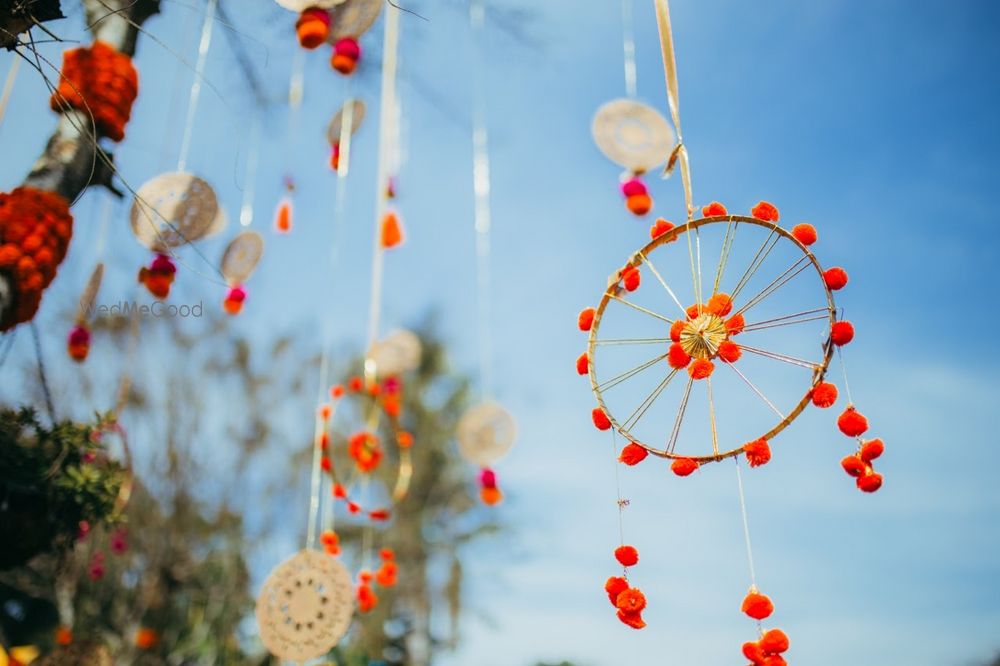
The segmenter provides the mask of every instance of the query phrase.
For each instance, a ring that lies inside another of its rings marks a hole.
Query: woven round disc
[[[334,43],[342,38],[349,37],[358,38],[370,29],[380,14],[384,0],[346,0],[330,11],[331,21],[329,39],[330,43]]]
[[[405,330],[396,330],[375,343],[369,351],[367,357],[375,362],[378,374],[383,377],[388,376],[399,375],[416,369],[419,365],[422,353],[422,345],[418,337],[412,332]]]
[[[315,550],[302,550],[278,566],[266,580],[257,601],[256,616],[262,642],[271,653],[280,659],[300,662],[322,656],[335,646],[346,633],[351,621],[354,605],[353,588],[349,572],[339,560]]]
[[[327,133],[327,137],[330,144],[333,145],[340,143],[345,112],[347,104],[351,104],[352,102],[348,101],[345,106],[338,110],[328,126]],[[358,131],[364,119],[366,110],[364,102],[360,100],[353,100],[353,108],[350,131],[352,135]]]
[[[673,149],[675,141],[674,133],[667,120],[654,108],[634,100],[618,99],[604,104],[597,112],[592,123],[592,133],[596,144],[608,159],[634,172],[645,172],[665,162]]]
[[[516,423],[512,415],[496,402],[488,401],[472,407],[463,414],[457,426],[457,437],[460,454],[469,462],[482,466],[489,466],[507,454],[513,446],[516,435]]]
[[[152,250],[160,252],[204,238],[218,221],[220,209],[215,192],[205,180],[186,172],[172,172],[159,175],[139,187],[130,212],[131,229],[139,242]]]
[[[232,239],[224,252],[221,263],[221,272],[230,284],[241,284],[248,280],[258,264],[264,251],[264,241],[261,235],[253,231],[244,231]]]
[[[78,313],[81,318],[86,318],[88,314],[93,311],[98,293],[103,279],[104,269],[104,264],[100,261],[95,267],[79,300],[79,308]]]
[[[327,9],[331,8],[343,3],[346,0],[274,0],[277,4],[286,9],[296,12],[301,12],[310,7],[317,7]]]

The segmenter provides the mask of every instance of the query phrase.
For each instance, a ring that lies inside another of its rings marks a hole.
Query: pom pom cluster
[[[356,69],[361,56],[361,50],[360,45],[356,39],[352,37],[345,37],[340,39],[335,43],[331,60],[331,66],[342,75],[347,76],[351,75]]]
[[[162,300],[168,298],[176,273],[176,267],[168,255],[158,254],[152,261],[149,267],[142,267],[138,274],[138,282],[144,285],[155,298]]]
[[[311,7],[302,11],[296,23],[296,31],[299,43],[303,48],[311,50],[317,48],[329,38],[331,18],[327,10],[316,7]]]
[[[642,217],[649,213],[653,206],[653,201],[648,192],[648,188],[645,184],[637,175],[623,182],[621,189],[622,195],[625,197],[627,209],[634,215],[638,217]]]
[[[646,625],[641,615],[647,604],[644,594],[637,588],[631,586],[626,578],[621,576],[613,576],[607,579],[604,588],[610,602],[617,609],[617,618],[624,624],[634,629],[643,629]],[[623,567],[627,568],[637,565],[639,558],[637,550],[632,545],[623,545],[616,549],[614,553],[616,559]]]
[[[132,106],[138,94],[138,75],[130,57],[120,52],[105,42],[97,41],[91,46],[67,50],[63,55],[62,71],[57,91],[50,98],[51,109],[58,112],[74,109],[93,116],[96,128],[99,134],[117,142],[123,140],[125,127],[130,117]]]

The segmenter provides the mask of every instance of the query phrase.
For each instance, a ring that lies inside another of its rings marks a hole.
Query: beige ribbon
[[[688,217],[688,221],[693,219],[694,207],[689,164],[687,151],[683,142],[680,117],[677,75],[668,0],[654,0],[667,88],[668,105],[677,135],[678,144],[671,155],[664,170],[664,177],[668,177],[676,165],[680,166]]]

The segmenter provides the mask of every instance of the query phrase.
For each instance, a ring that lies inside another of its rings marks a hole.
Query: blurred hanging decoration
[[[680,167],[688,220],[680,227],[660,218],[652,228],[652,239],[611,274],[597,306],[582,310],[576,326],[589,334],[587,349],[576,361],[577,373],[588,376],[597,404],[589,416],[598,430],[611,431],[613,451],[619,463],[633,467],[651,455],[671,461],[672,472],[686,478],[706,464],[734,459],[751,583],[741,611],[758,623],[758,640],[744,644],[742,653],[756,666],[780,666],[790,643],[779,629],[765,630],[761,622],[773,615],[774,603],[757,588],[744,495],[740,457],[753,469],[771,460],[771,442],[810,405],[828,409],[838,401],[838,388],[824,379],[835,351],[843,368],[842,347],[853,339],[854,327],[839,316],[832,294],[848,285],[848,275],[841,267],[824,269],[810,248],[818,241],[815,227],[804,222],[787,229],[779,225],[780,213],[775,206],[762,200],[746,215],[733,215],[718,201],[695,209],[687,153],[682,139],[673,44],[667,0],[654,0],[661,41],[669,105],[678,142],[673,151],[666,140],[640,164],[650,167],[670,155],[667,168]],[[864,440],[869,421],[854,407],[844,373],[847,407],[838,419],[838,429],[856,443],[856,451],[840,463],[863,492],[876,492],[883,482],[872,464],[885,450],[881,439]],[[629,580],[630,570],[639,563],[639,550],[625,542],[623,529],[620,545],[613,553],[623,572],[607,580],[605,590],[622,623],[637,629],[645,626],[642,615],[647,599]],[[720,257],[703,277],[702,255],[710,246]],[[789,395],[773,400],[758,382],[773,383]],[[661,395],[674,396],[674,410],[651,409]],[[717,419],[717,413],[736,403],[736,418]],[[759,412],[740,405],[748,390]],[[618,489],[619,516],[630,503]],[[686,418],[697,408],[707,412],[705,420]],[[732,263],[746,266],[742,273],[726,272]],[[618,451],[617,436],[625,438],[626,445]],[[639,290],[644,278],[654,289]],[[630,397],[624,386],[640,389]],[[704,399],[693,389],[704,386]],[[652,346],[656,355],[640,352]],[[700,441],[703,449],[688,448]],[[635,396],[646,396],[635,406]]]
[[[481,0],[471,0],[470,5],[471,46],[473,50],[474,84],[473,132],[472,136],[473,156],[474,223],[476,248],[480,401],[461,416],[456,431],[459,452],[466,461],[479,467],[478,479],[482,503],[490,506],[498,504],[503,498],[493,466],[510,451],[516,438],[516,423],[512,415],[492,397],[492,338],[490,272],[491,234],[492,221],[490,195],[491,187],[485,74],[486,66],[483,50],[487,48],[485,37],[485,9]]]
[[[263,254],[264,248],[264,241],[261,235],[252,231],[243,231],[231,240],[222,257],[220,269],[228,285],[228,292],[223,302],[223,310],[230,315],[236,315],[241,312],[246,296],[245,285],[256,268]]]
[[[653,201],[646,184],[642,179],[644,174],[665,162],[674,145],[674,135],[667,120],[654,108],[638,100],[632,0],[621,0],[622,12],[625,85],[627,97],[609,102],[599,108],[593,120],[592,133],[596,145],[607,158],[626,169],[621,178],[620,189],[628,210],[637,217],[644,217],[652,210]]]
[[[333,46],[331,58],[331,67],[344,76],[352,75],[357,68],[362,53],[359,41],[362,35],[370,29],[380,14],[384,0],[345,0],[330,11],[331,20],[328,39]]]
[[[79,301],[75,323],[68,336],[67,343],[67,351],[71,359],[79,363],[85,361],[89,353],[91,340],[91,332],[89,326],[89,319],[94,310],[98,293],[103,279],[104,263],[97,263],[87,283]]]
[[[168,298],[177,269],[173,259],[175,249],[221,231],[225,227],[227,219],[215,192],[208,182],[186,170],[203,78],[212,36],[212,29],[218,0],[208,0],[198,48],[198,57],[189,98],[186,120],[176,171],[158,175],[142,185],[135,194],[130,213],[131,228],[138,241],[156,254],[149,266],[140,268],[138,279],[154,298],[162,300]]]
[[[330,168],[338,172],[342,153],[342,148],[341,144],[345,129],[352,137],[359,130],[365,118],[366,106],[362,100],[352,99],[346,102],[337,112],[331,120],[327,128],[327,138],[331,148]],[[345,128],[345,119],[349,120]]]
[[[279,202],[275,210],[274,229],[277,233],[285,234],[291,232],[293,221],[293,197],[295,190],[295,186],[294,181],[290,175],[284,176],[284,184],[285,194]]]

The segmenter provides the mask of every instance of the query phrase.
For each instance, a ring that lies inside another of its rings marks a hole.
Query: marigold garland
[[[63,112],[70,108],[92,115],[99,134],[117,142],[123,140],[125,127],[130,118],[132,106],[138,94],[138,75],[130,57],[104,42],[96,41],[93,45],[68,50],[63,53],[63,64],[57,91],[50,97],[50,105],[53,111]]]

